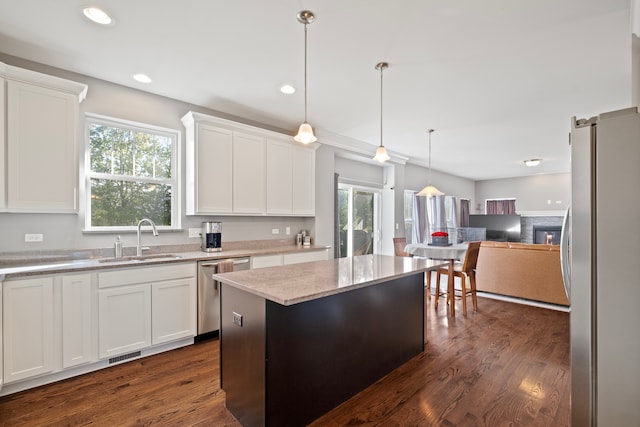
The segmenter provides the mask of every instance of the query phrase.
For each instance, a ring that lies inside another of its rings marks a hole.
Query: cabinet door
[[[232,213],[233,204],[232,191],[232,157],[233,137],[231,131],[203,124],[196,124],[195,146],[192,159],[187,158],[187,166],[196,165],[194,173],[187,173],[187,214],[199,214]]]
[[[251,269],[256,269],[283,265],[283,258],[281,254],[272,255],[256,256],[251,257]]]
[[[288,254],[284,254],[283,259],[284,266],[285,265],[316,261],[328,260],[328,250],[323,250],[319,251],[315,251],[292,253]]]
[[[311,216],[315,215],[315,151],[308,149],[297,147],[292,147],[292,171],[293,175],[292,186],[292,214],[297,215]]]
[[[92,321],[91,298],[92,292],[90,275],[85,273],[80,275],[62,276],[62,367],[66,368],[90,362],[91,358],[91,327]]]
[[[171,341],[182,338],[196,336],[196,280],[192,278],[161,282],[152,284],[152,344],[154,345]]]
[[[5,167],[6,165],[5,158],[6,136],[6,128],[5,93],[5,80],[0,77],[0,212],[6,211],[6,183],[5,179],[6,173]],[[1,362],[0,364],[0,370],[1,368]],[[0,379],[1,381],[1,374]]]
[[[43,87],[15,81],[7,81],[7,132],[8,210],[14,212],[74,213],[77,211],[77,196],[78,166],[76,148],[76,143],[78,108],[78,97],[71,94]]]
[[[266,211],[266,185],[265,181],[266,167],[266,144],[264,138],[251,135],[234,132],[233,143],[233,209],[234,213],[246,214],[264,214]]]
[[[99,317],[99,358],[105,358],[145,348],[151,345],[151,284],[142,284],[140,285],[117,287],[98,291]]]
[[[8,383],[54,371],[54,337],[53,330],[54,320],[53,279],[49,277],[8,281],[3,283],[3,327],[4,382]]]
[[[292,172],[291,168],[292,156],[292,148],[290,144],[269,140],[267,141],[266,182],[266,208],[267,214],[285,214],[290,215],[292,212]]]

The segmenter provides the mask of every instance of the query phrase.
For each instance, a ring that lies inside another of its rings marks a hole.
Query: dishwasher
[[[233,261],[233,271],[250,270],[250,257],[243,258],[220,259],[198,262],[198,271],[197,286],[198,290],[197,301],[198,306],[197,333],[198,336],[214,335],[219,330],[220,322],[220,291],[218,281],[213,280],[212,275],[217,272],[217,267],[221,262]]]

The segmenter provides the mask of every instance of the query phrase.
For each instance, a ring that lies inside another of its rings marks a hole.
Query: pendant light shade
[[[435,187],[431,185],[431,135],[434,130],[432,129],[427,130],[429,137],[429,155],[428,162],[429,172],[428,181],[428,185],[423,188],[418,194],[420,196],[440,196],[445,194],[440,191]]]
[[[376,64],[375,69],[380,71],[380,143],[375,155],[372,159],[382,163],[383,163],[391,159],[388,154],[386,149],[383,144],[383,70],[388,68],[388,63],[384,62],[379,62],[381,63]]]
[[[297,20],[304,25],[304,93],[304,122],[300,125],[298,133],[294,138],[295,141],[305,144],[314,143],[317,139],[314,134],[311,126],[307,121],[307,25],[311,23],[315,20],[315,15],[310,11],[304,10],[297,13]]]

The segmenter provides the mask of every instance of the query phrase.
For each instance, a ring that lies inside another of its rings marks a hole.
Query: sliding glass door
[[[338,184],[338,213],[339,249],[339,257],[353,256],[379,253],[380,249],[379,232],[380,208],[380,190],[344,184]]]

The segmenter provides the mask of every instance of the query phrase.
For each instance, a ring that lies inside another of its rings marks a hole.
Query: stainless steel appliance
[[[221,251],[221,239],[222,227],[221,222],[202,222],[201,233],[201,249],[206,252],[214,252]]]
[[[573,426],[640,426],[640,370],[637,365],[640,360],[640,286],[638,282],[637,266],[640,253],[640,239],[636,230],[640,216],[640,192],[636,190],[640,181],[640,117],[636,107],[604,114],[585,120],[572,119],[571,140],[571,210],[561,237],[565,283],[570,302],[571,367],[571,406]]]
[[[212,275],[218,271],[218,266],[222,263],[233,262],[233,271],[250,270],[250,258],[246,258],[220,259],[219,260],[203,261],[198,262],[198,277],[197,281],[198,287],[198,309],[197,334],[200,335],[219,330],[220,318],[219,283],[212,278]]]

